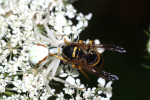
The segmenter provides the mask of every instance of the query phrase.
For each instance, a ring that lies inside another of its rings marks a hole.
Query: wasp
[[[103,62],[102,53],[99,53],[97,49],[98,48],[102,48],[106,50],[116,51],[122,53],[126,52],[126,51],[123,47],[115,45],[109,44],[94,44],[92,40],[87,44],[86,44],[81,40],[77,43],[72,42],[72,43],[66,40],[63,41],[67,44],[63,47],[62,52],[62,57],[49,53],[51,54],[48,54],[56,57],[66,62],[71,63],[73,68],[76,68],[80,70],[87,78],[89,81],[89,79],[85,72],[86,71],[97,76],[107,80],[110,81],[115,81],[119,79],[116,75],[112,75],[111,73],[106,72],[102,70],[103,68]]]

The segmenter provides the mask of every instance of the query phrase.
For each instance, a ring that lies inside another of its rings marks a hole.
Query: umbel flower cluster
[[[54,54],[61,55],[61,48],[62,44],[65,44],[64,40],[71,42],[78,41],[80,33],[88,26],[88,22],[91,18],[92,14],[84,15],[81,13],[77,13],[72,4],[69,3],[73,1],[71,0],[10,0],[0,0],[0,47],[0,99],[3,100],[38,100],[46,100],[49,98],[55,97],[56,100],[109,100],[112,96],[112,86],[111,88],[112,81],[110,81],[105,85],[106,81],[100,77],[98,80],[98,85],[92,88],[88,88],[83,84],[81,84],[79,77],[78,79],[79,74],[78,70],[71,67],[71,65],[64,62],[60,65],[61,59],[54,56],[48,56],[48,52],[53,52]],[[56,83],[63,83],[63,87],[60,92],[52,86],[54,85],[58,85],[52,80],[59,81]],[[72,23],[74,19],[77,23]],[[34,45],[38,43],[40,45]],[[105,94],[105,96],[102,95]]]

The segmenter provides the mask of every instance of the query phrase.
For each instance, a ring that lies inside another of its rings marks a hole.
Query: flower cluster
[[[109,100],[112,95],[111,90],[112,90],[111,86],[112,82],[109,82],[105,87],[105,80],[100,78],[98,81],[98,87],[90,88],[86,89],[85,85],[80,83],[80,79],[74,79],[79,76],[78,70],[73,68],[67,63],[60,65],[60,59],[54,56],[48,56],[48,51],[59,56],[61,55],[61,48],[62,44],[65,44],[64,39],[69,42],[78,41],[80,33],[88,26],[88,22],[91,18],[93,14],[84,15],[81,13],[77,13],[76,9],[69,2],[70,0],[8,0],[0,0],[0,36],[0,92],[1,94],[0,99],[3,100],[21,99],[26,100],[31,99],[36,100],[40,97],[40,100],[46,100],[53,96],[58,100],[65,100],[66,98],[64,94],[70,95],[71,100],[93,99],[94,100]],[[65,87],[59,93],[56,89],[51,87],[54,85],[52,80],[59,81],[60,83],[64,83]],[[99,95],[103,93],[106,94],[106,98]],[[58,77],[68,77],[64,80]],[[95,44],[99,43],[99,40],[95,40]],[[98,52],[103,52],[103,50],[99,49]],[[76,20],[76,24],[74,24],[73,20]],[[42,52],[39,50],[44,50],[47,52]],[[36,46],[35,44],[41,44]],[[31,51],[31,46],[33,48]],[[51,83],[53,85],[48,85]],[[55,47],[52,49],[50,48]]]

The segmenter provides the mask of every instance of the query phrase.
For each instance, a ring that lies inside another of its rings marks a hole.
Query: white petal
[[[82,100],[82,97],[81,99],[80,94],[77,94],[76,98],[74,99],[78,100]]]
[[[58,75],[61,77],[66,77],[68,75],[65,73]]]
[[[98,94],[101,94],[102,93],[101,89],[99,92],[98,90]]]
[[[88,21],[86,19],[84,22],[84,26],[87,27],[88,25]]]
[[[103,97],[99,100],[110,100],[110,98],[105,98]]]
[[[68,35],[71,33],[71,27],[67,26],[68,27],[64,27],[64,32],[67,36]]]
[[[76,26],[72,26],[72,30],[75,31],[77,30]]]
[[[77,69],[74,69],[72,73],[72,76],[75,77],[79,76],[79,73]]]
[[[83,17],[83,14],[81,13],[78,14],[80,15],[78,16]]]
[[[80,79],[76,79],[76,83],[79,84],[80,84]],[[0,68],[3,68],[1,65]]]
[[[105,88],[113,88],[111,86],[112,82],[113,81],[109,81],[106,85]]]
[[[78,28],[76,29],[81,29],[79,28],[83,27],[83,21],[79,21],[76,27]]]
[[[90,13],[84,17],[88,20],[90,20],[92,16],[92,13]]]
[[[75,79],[72,77],[70,76],[66,78],[66,81],[73,85],[75,84]]]
[[[70,12],[68,15],[68,16],[70,19],[75,17],[75,14]]]
[[[55,22],[61,26],[65,26],[66,23],[66,19],[63,15],[59,14],[56,16]]]
[[[94,42],[96,44],[100,44],[100,41],[97,39],[95,39]]]
[[[0,8],[0,14],[3,15],[6,13],[4,9]]]
[[[104,88],[105,82],[105,80],[101,78],[99,78],[98,80],[98,84],[99,82]]]
[[[13,50],[13,54],[17,54],[17,50]]]
[[[112,98],[112,92],[110,91],[105,91],[104,94],[105,92],[106,96],[110,98],[111,96]]]
[[[103,53],[105,49],[103,48],[96,48],[98,52],[99,53]]]

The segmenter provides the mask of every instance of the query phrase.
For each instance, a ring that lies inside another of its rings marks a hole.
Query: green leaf
[[[150,37],[150,33],[144,29],[144,31],[148,37]]]
[[[150,59],[150,56],[144,55],[143,58],[148,59]]]
[[[150,24],[149,27],[148,31],[150,32]]]
[[[149,69],[150,69],[150,66],[142,64],[142,67]]]

